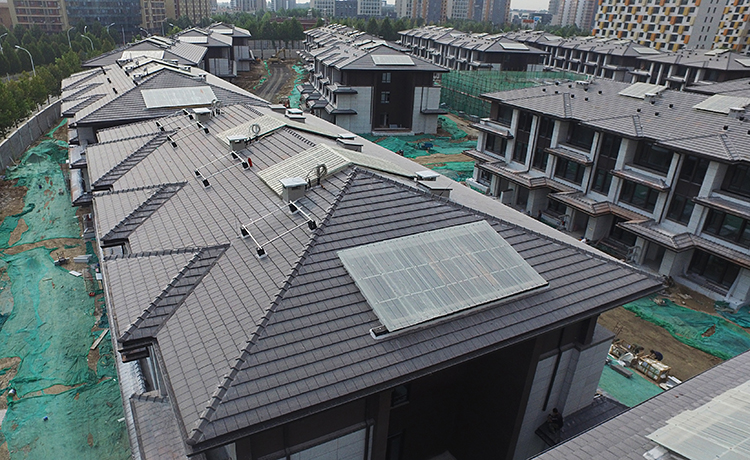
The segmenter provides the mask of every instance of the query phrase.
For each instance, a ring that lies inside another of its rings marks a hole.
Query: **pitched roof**
[[[195,123],[184,116],[172,117],[161,124],[185,134],[173,146],[166,141],[119,175],[111,185],[112,192],[94,193],[98,235],[126,235],[130,255],[104,258],[102,265],[114,320],[113,333],[128,350],[155,340],[180,431],[189,435],[196,452],[217,442],[217,436],[236,437],[322,402],[334,403],[400,379],[408,379],[586,316],[657,289],[659,281],[603,256],[597,255],[543,225],[463,187],[455,188],[454,197],[472,208],[427,195],[413,188],[412,180],[395,176],[391,179],[351,168],[326,176],[321,187],[312,187],[298,204],[305,215],[290,214],[274,191],[256,173],[320,143],[335,147],[335,139],[315,132],[342,130],[310,116],[301,131],[292,123],[252,142],[240,155],[252,157],[253,168],[243,169],[217,134],[264,116],[281,117],[267,108],[233,105],[204,123],[210,132],[186,130]],[[336,256],[337,249],[485,219],[551,284],[548,289],[503,303],[501,307],[477,308],[448,320],[440,320],[374,341],[367,331],[379,322]],[[102,131],[110,140],[115,132],[148,143],[157,128],[153,121]],[[424,167],[364,141],[362,155],[387,160],[411,172]],[[118,164],[124,152],[111,140],[107,147],[88,152],[90,164],[97,164],[96,156],[113,156],[101,164]],[[170,196],[155,196],[165,184],[185,183]],[[194,175],[196,169],[213,175],[208,189]],[[240,237],[239,226],[252,224],[253,239]],[[389,352],[396,347],[405,347],[412,360]],[[272,382],[280,376],[290,379],[275,392]],[[312,238],[306,216],[319,224]],[[267,257],[256,257],[256,242],[263,245]],[[226,373],[235,374],[231,385],[221,387]],[[238,366],[238,356],[247,352],[247,364]],[[246,378],[251,368],[259,372],[251,382]],[[143,282],[143,293],[131,294]]]
[[[188,65],[195,66],[201,62],[208,49],[194,44],[186,43],[182,43],[166,38],[156,36],[147,38],[135,43],[127,45],[84,62],[82,67],[98,67],[116,64],[124,57],[137,56],[142,51],[144,56],[151,55],[156,52],[160,53],[158,57],[167,61],[177,60],[179,65]]]
[[[666,425],[668,420],[677,415],[697,408],[709,402],[717,396],[750,380],[750,352],[746,352],[698,375],[669,390],[662,393],[608,421],[570,440],[558,445],[534,458],[540,460],[578,460],[582,458],[595,458],[603,460],[642,460],[645,453],[658,445],[646,437]]]

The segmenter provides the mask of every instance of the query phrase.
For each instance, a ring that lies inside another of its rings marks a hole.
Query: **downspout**
[[[542,411],[546,412],[548,407],[549,402],[556,378],[560,363],[562,354],[561,348],[565,330],[564,326],[560,331],[560,336],[558,341],[557,350],[557,355],[554,368],[546,394],[544,403]]]

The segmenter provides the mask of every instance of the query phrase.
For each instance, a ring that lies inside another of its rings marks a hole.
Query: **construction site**
[[[72,207],[68,182],[66,119],[61,119],[55,128],[35,142],[0,177],[0,459],[126,459],[132,457],[126,429],[97,257],[93,244],[83,238],[91,224],[90,209]],[[631,407],[750,348],[750,311],[745,306],[736,313],[724,311],[720,303],[676,285],[669,285],[660,296],[642,299],[602,314],[598,321],[616,335],[599,384],[601,392]],[[511,88],[501,84],[530,86],[544,80],[581,77],[568,75],[523,75],[516,79],[489,76],[487,72],[452,72],[443,76],[443,101],[451,113],[440,117],[437,136],[362,136],[461,183],[473,173],[474,162],[462,152],[476,147],[477,133],[470,127],[475,118],[489,115],[479,94]],[[257,62],[253,71],[242,75],[235,83],[273,102],[300,100],[294,88],[307,77],[305,69],[293,59]]]

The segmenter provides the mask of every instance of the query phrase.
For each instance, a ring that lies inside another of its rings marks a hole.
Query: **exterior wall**
[[[381,16],[381,2],[378,0],[358,0],[357,5],[357,16]]]
[[[338,108],[344,109],[349,108],[357,110],[357,115],[345,115],[336,117],[336,124],[354,133],[369,133],[372,129],[372,115],[371,111],[373,94],[373,87],[352,87],[357,90],[357,94],[350,95],[347,97],[338,97]]]
[[[57,123],[60,118],[61,102],[59,99],[39,112],[33,115],[0,143],[0,171],[3,171],[22,155],[25,151],[33,142]]]
[[[20,25],[27,27],[38,26],[43,30],[49,32],[63,32],[67,30],[69,26],[65,0],[61,0],[54,2],[55,6],[42,6],[42,2],[31,0],[10,0],[8,3],[10,18],[13,26]],[[6,26],[10,28],[10,24]]]
[[[414,90],[414,101],[412,113],[412,132],[419,133],[433,134],[437,132],[437,115],[428,115],[420,113],[421,108],[438,108],[440,101],[440,87],[416,87]]]

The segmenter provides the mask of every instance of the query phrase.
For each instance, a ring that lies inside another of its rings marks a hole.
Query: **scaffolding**
[[[467,71],[452,71],[443,75],[441,79],[441,105],[452,111],[460,114],[473,115],[481,118],[490,116],[490,102],[480,98],[482,94],[500,91],[519,89],[556,81],[572,81],[589,79],[589,76],[570,72],[550,72],[546,71],[534,72],[506,71],[480,70],[469,70]]]

